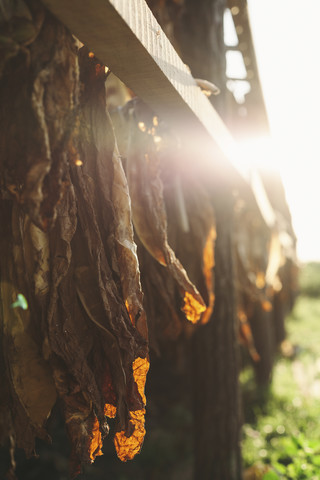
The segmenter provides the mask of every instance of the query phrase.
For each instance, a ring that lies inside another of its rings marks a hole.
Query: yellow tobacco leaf
[[[99,422],[97,418],[96,417],[92,428],[92,437],[89,446],[89,453],[90,459],[93,463],[96,457],[96,456],[100,456],[103,455],[102,450],[103,443],[102,440],[102,436],[99,427]]]
[[[214,279],[213,268],[215,264],[214,255],[214,244],[216,237],[216,231],[214,227],[211,227],[206,242],[203,252],[203,273],[205,280],[206,286],[208,291],[209,299],[208,306],[202,316],[201,321],[202,324],[206,324],[209,320],[213,311],[214,303],[215,299],[214,290]]]
[[[146,431],[145,432],[144,423],[145,409],[141,409],[130,413],[131,417],[131,422],[134,426],[134,430],[131,436],[129,437],[126,436],[124,431],[117,432],[114,438],[115,449],[120,460],[124,462],[133,459],[135,455],[140,452]]]
[[[117,410],[115,406],[111,404],[105,404],[104,409],[104,414],[110,418],[114,418],[116,415],[116,410]]]
[[[182,309],[185,314],[187,319],[194,324],[197,323],[200,318],[201,314],[206,310],[206,306],[205,305],[200,303],[195,297],[195,296],[186,291],[184,297],[184,304],[182,308]]]
[[[144,391],[145,388],[146,376],[149,369],[149,362],[147,358],[143,358],[139,357],[134,360],[133,365],[133,374],[135,383],[137,384],[138,390],[144,404],[146,404],[146,399]]]
[[[146,431],[144,426],[145,408],[134,411],[130,411],[131,421],[134,427],[133,433],[128,438],[124,431],[117,432],[114,439],[115,448],[118,456],[121,461],[125,461],[133,459],[135,455],[140,452]],[[147,358],[137,357],[133,363],[133,376],[144,405],[146,403],[146,399],[144,391],[147,373],[149,368],[149,362]]]

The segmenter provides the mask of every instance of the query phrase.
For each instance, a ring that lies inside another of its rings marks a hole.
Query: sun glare
[[[320,203],[319,178],[316,166],[319,162],[318,153],[318,142],[313,138],[309,136],[307,142],[301,141],[294,141],[283,133],[279,138],[265,137],[247,139],[237,144],[237,150],[233,162],[247,179],[252,179],[253,172],[258,168],[269,172],[278,172],[282,179],[286,194],[287,202],[291,211],[293,226],[298,238],[297,247],[299,260],[303,261],[320,260],[320,232],[315,223],[315,210]]]
[[[268,146],[262,153],[264,142],[251,141],[244,147],[248,150],[250,159],[257,156],[267,167],[270,159],[270,166],[277,168],[281,175],[285,188],[287,200],[291,211],[293,223],[298,239],[298,255],[301,261],[320,260],[320,230],[317,224],[318,208],[320,201],[319,176],[320,154],[319,129],[320,90],[315,83],[320,71],[320,65],[318,52],[319,38],[318,20],[320,13],[320,0],[306,0],[303,4],[297,0],[258,0],[247,0],[259,71],[272,133],[271,152]]]
[[[271,137],[266,136],[264,137],[260,137],[248,139],[241,141],[237,143],[237,160],[238,166],[246,172],[256,168],[261,168],[271,170],[277,169],[277,164],[274,151],[273,144]]]

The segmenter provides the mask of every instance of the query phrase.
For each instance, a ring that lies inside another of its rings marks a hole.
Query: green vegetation
[[[288,339],[294,347],[294,354],[288,358],[283,357],[279,358],[275,367],[271,390],[252,401],[253,381],[248,370],[242,373],[245,395],[245,419],[243,445],[244,467],[251,467],[252,475],[247,478],[269,480],[277,479],[308,480],[320,480],[320,357],[319,353],[320,339],[320,264],[309,264],[301,273],[301,290],[305,294],[299,297],[292,313],[287,321]],[[251,402],[246,400],[249,391]],[[318,299],[315,293],[318,288]]]
[[[307,264],[301,269],[300,278],[300,289],[302,294],[313,297],[320,297],[320,263],[316,262],[312,262]]]

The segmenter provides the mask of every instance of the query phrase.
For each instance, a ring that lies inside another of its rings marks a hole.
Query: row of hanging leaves
[[[210,319],[214,305],[214,263],[215,221],[209,186],[188,167],[184,152],[163,123],[136,97],[109,117],[106,107],[106,68],[84,47],[79,50],[73,36],[35,0],[11,2],[0,0],[0,125],[0,219],[1,223],[0,294],[0,444],[10,444],[13,478],[15,446],[23,448],[29,456],[35,454],[35,437],[47,439],[46,422],[55,404],[60,404],[72,448],[71,473],[76,476],[84,463],[91,463],[100,454],[113,418],[114,443],[118,457],[123,461],[131,459],[140,451],[145,434],[144,421],[146,400],[144,390],[149,363],[149,345],[157,352],[170,340],[176,340],[181,334]],[[267,269],[270,231],[249,204],[238,199],[235,229],[239,320],[242,337],[254,359],[258,361],[248,319],[252,305],[257,301],[268,310],[272,294],[266,295],[265,273]]]
[[[215,235],[213,211],[207,194],[198,184],[186,205],[187,213],[202,205],[198,219],[194,218],[187,229],[189,237],[198,242],[197,267],[188,264],[191,280],[173,249],[169,246],[167,216],[176,204],[163,187],[161,157],[150,131],[141,131],[141,115],[146,126],[151,113],[139,102],[131,102],[123,113],[127,155],[127,176],[118,152],[112,123],[106,108],[106,68],[84,47],[79,51],[71,34],[35,0],[2,3],[0,23],[2,29],[0,75],[0,148],[1,152],[0,177],[1,186],[0,207],[1,224],[0,361],[0,443],[11,445],[13,479],[15,446],[23,448],[28,456],[35,454],[35,438],[48,439],[45,424],[56,401],[60,405],[71,444],[71,472],[74,477],[80,472],[81,464],[93,462],[96,456],[102,454],[103,439],[109,432],[109,418],[115,418],[114,444],[119,458],[125,462],[140,451],[145,433],[144,423],[145,403],[144,387],[149,366],[146,309],[149,315],[156,349],[157,328],[168,337],[177,337],[187,319],[192,323],[209,319],[213,306],[213,248]],[[193,282],[200,285],[201,295]],[[136,241],[140,247],[138,260]],[[193,260],[186,256],[186,264]],[[141,280],[145,291],[143,299]],[[171,237],[179,235],[178,229]]]

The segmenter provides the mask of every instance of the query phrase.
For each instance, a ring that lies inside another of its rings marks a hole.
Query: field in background
[[[271,479],[320,480],[320,314],[320,263],[309,263],[302,268],[300,278],[301,295],[297,300],[294,308],[286,323],[288,336],[288,340],[284,350],[285,355],[279,355],[274,371],[271,389],[267,392],[255,392],[251,371],[245,370],[242,375],[245,409],[245,423],[243,431],[243,455],[246,472],[245,480]]]

